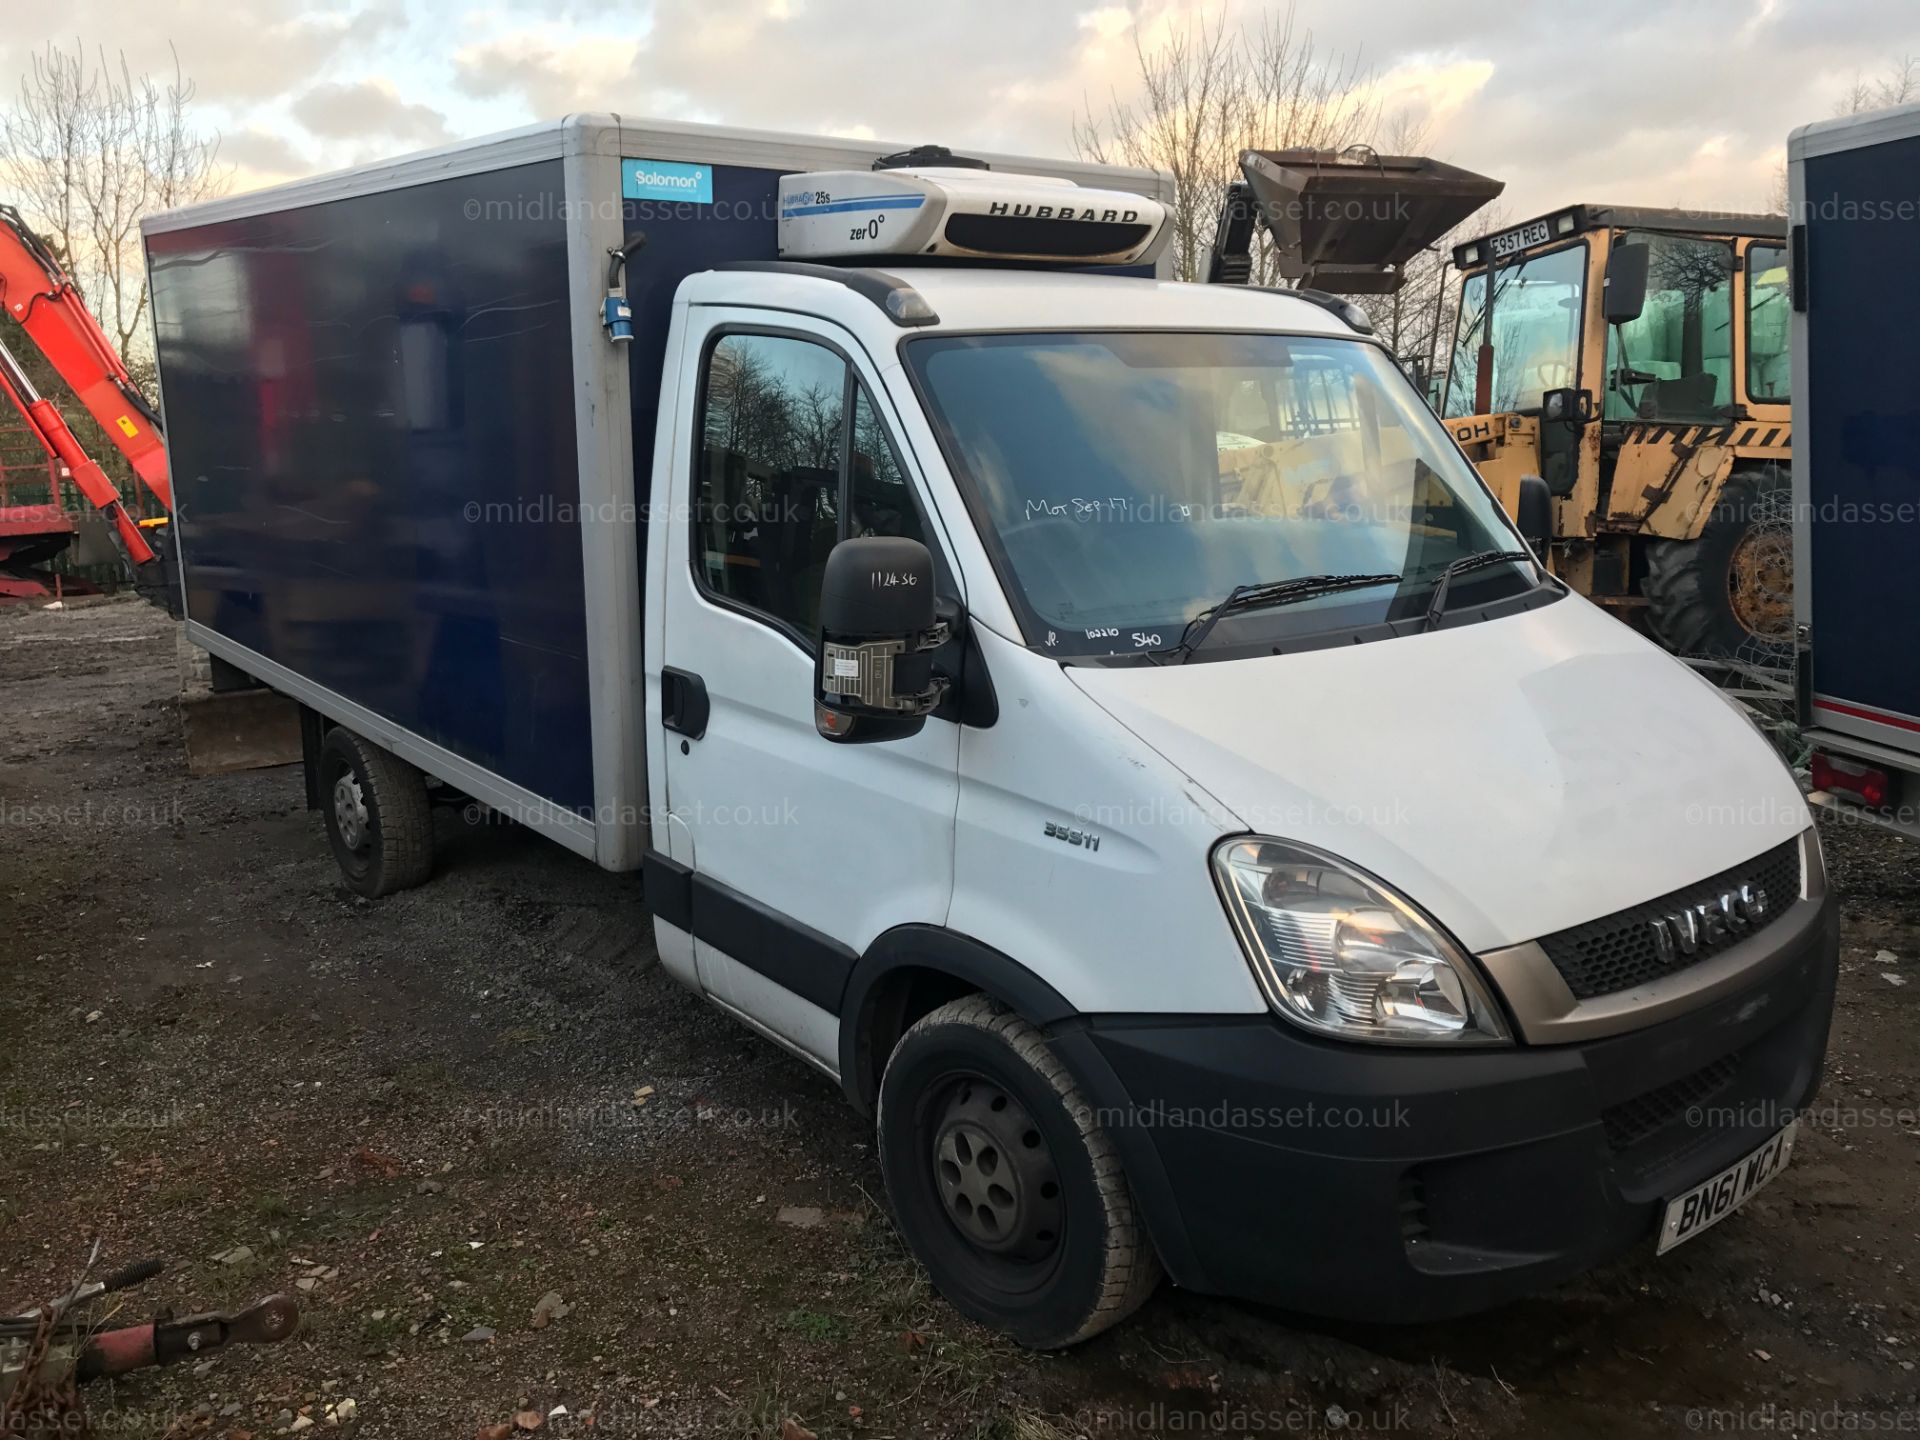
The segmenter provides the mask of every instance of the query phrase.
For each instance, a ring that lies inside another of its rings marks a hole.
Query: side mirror
[[[947,681],[933,674],[933,652],[947,640],[950,628],[937,617],[933,558],[924,543],[909,538],[873,536],[844,539],[829,554],[822,579],[819,642],[815,676],[815,727],[824,738],[842,742],[900,739],[917,733],[946,693]]]
[[[1625,324],[1639,318],[1644,309],[1648,281],[1649,247],[1645,242],[1614,245],[1609,255],[1603,285],[1603,311],[1607,325]]]
[[[1553,496],[1567,496],[1572,494],[1578,483],[1583,436],[1595,418],[1594,398],[1589,391],[1570,388],[1547,390],[1542,399],[1538,449],[1539,473]]]
[[[1517,527],[1537,558],[1544,564],[1548,558],[1552,526],[1552,494],[1546,481],[1541,476],[1528,474],[1520,477],[1515,518]]]
[[[1567,388],[1546,391],[1543,396],[1542,417],[1547,422],[1560,422],[1579,427],[1591,423],[1595,415],[1594,397],[1589,391]]]

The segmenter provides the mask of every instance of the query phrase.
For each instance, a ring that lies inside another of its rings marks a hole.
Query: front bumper
[[[1473,1312],[1548,1286],[1652,1239],[1665,1200],[1741,1158],[1811,1100],[1819,1081],[1834,1000],[1838,945],[1838,910],[1830,892],[1775,922],[1787,958],[1754,983],[1676,1019],[1586,1043],[1450,1053],[1327,1043],[1272,1018],[1094,1019],[1053,1037],[1122,1153],[1134,1193],[1169,1271],[1180,1285],[1341,1319],[1419,1321]]]

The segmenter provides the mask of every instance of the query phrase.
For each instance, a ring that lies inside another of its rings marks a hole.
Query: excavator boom
[[[112,343],[100,327],[56,257],[13,207],[0,204],[0,302],[31,338],[129,462],[142,483],[171,514],[173,507],[164,441],[158,419],[133,382]]]
[[[59,460],[82,493],[113,524],[129,558],[136,567],[155,559],[154,552],[131,515],[127,512],[112,481],[82,447],[55,406],[39,394],[13,353],[0,341],[0,389],[34,431],[44,449]]]

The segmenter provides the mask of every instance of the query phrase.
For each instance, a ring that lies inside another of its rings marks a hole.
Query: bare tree
[[[1908,54],[1889,60],[1880,77],[1870,80],[1857,72],[1851,85],[1836,104],[1833,115],[1841,117],[1920,102],[1920,57]],[[1784,164],[1776,175],[1767,200],[1769,213],[1785,215],[1790,205],[1787,170]]]
[[[1124,164],[1167,171],[1173,179],[1172,246],[1178,279],[1202,279],[1227,185],[1238,177],[1240,151],[1251,148],[1343,148],[1368,135],[1378,125],[1379,108],[1358,57],[1320,55],[1309,32],[1297,31],[1292,6],[1278,17],[1268,15],[1255,30],[1229,28],[1223,15],[1191,23],[1151,52],[1135,37],[1141,95],[1135,102],[1111,98],[1104,116],[1095,116],[1091,107],[1075,122],[1073,140],[1079,154],[1097,163]],[[1256,226],[1255,283],[1272,284],[1278,272],[1269,237]]]
[[[1880,77],[1870,81],[1857,74],[1852,85],[1835,109],[1836,116],[1856,114],[1920,101],[1920,59],[1909,54],[1890,60]]]
[[[1374,322],[1376,332],[1402,361],[1415,364],[1422,383],[1429,379],[1436,348],[1436,325],[1450,325],[1452,318],[1444,313],[1451,279],[1450,257],[1455,235],[1449,234],[1410,258],[1402,270],[1402,285],[1388,296],[1356,297]],[[1383,120],[1375,147],[1381,154],[1416,155],[1425,151],[1430,139],[1430,119],[1417,111],[1403,110]],[[1483,233],[1484,219],[1474,215],[1461,227],[1475,234]]]
[[[137,229],[142,215],[215,195],[230,183],[230,173],[217,163],[218,137],[196,129],[189,111],[196,90],[175,61],[170,79],[133,74],[123,56],[111,63],[103,49],[90,58],[78,41],[70,51],[50,46],[33,58],[14,104],[0,117],[0,177],[26,217],[54,246],[109,336],[130,360],[144,350],[148,295]]]
[[[1178,279],[1203,279],[1227,185],[1238,178],[1242,150],[1305,147],[1339,150],[1364,142],[1381,154],[1421,154],[1430,143],[1428,116],[1413,109],[1384,114],[1358,57],[1320,54],[1291,9],[1251,31],[1230,29],[1222,17],[1194,22],[1149,51],[1136,36],[1140,97],[1131,103],[1112,99],[1103,118],[1089,109],[1073,128],[1076,150],[1090,160],[1160,169],[1171,174],[1174,270]],[[1457,281],[1449,262],[1452,244],[1498,227],[1497,211],[1476,215],[1408,262],[1398,292],[1354,297],[1394,353],[1426,380],[1450,346]],[[1255,226],[1253,282],[1279,284],[1277,257],[1265,226]]]

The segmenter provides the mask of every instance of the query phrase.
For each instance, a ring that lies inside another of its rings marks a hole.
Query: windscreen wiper
[[[1537,562],[1530,551],[1513,551],[1489,550],[1464,557],[1448,564],[1440,574],[1427,609],[1425,629],[1431,630],[1436,627],[1444,610],[1447,593],[1451,580],[1457,575],[1503,562],[1524,562],[1537,568]]]
[[[1283,605],[1329,593],[1401,582],[1404,576],[1394,573],[1370,574],[1318,574],[1274,582],[1258,582],[1235,587],[1222,601],[1197,615],[1186,626],[1179,641],[1166,654],[1178,654],[1183,662],[1197,651],[1216,623],[1230,613],[1254,608]]]

